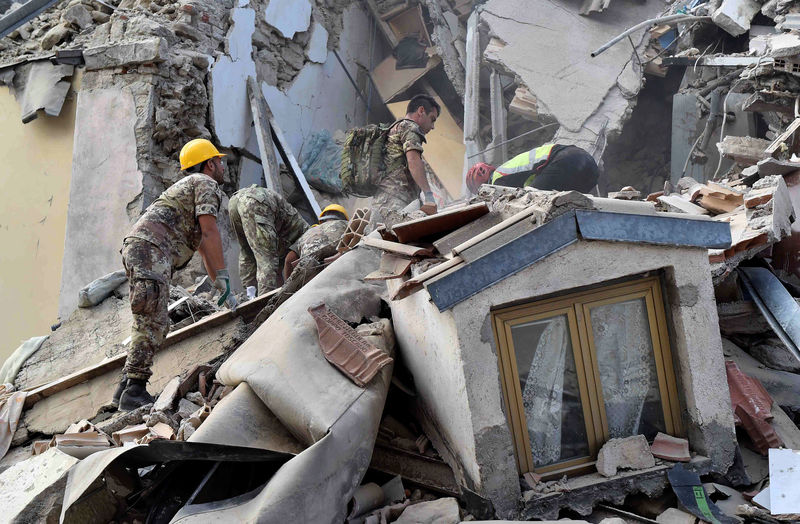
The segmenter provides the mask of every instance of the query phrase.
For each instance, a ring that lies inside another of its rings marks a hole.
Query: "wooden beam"
[[[377,7],[375,0],[364,0],[367,5],[369,11],[385,38],[393,49],[398,45],[398,41],[392,30],[386,21],[383,20]]]
[[[279,292],[281,288],[277,289],[246,302],[239,306],[236,311],[225,310],[205,317],[190,325],[169,334],[159,350],[163,349],[200,334],[211,328],[228,322],[237,317],[248,319],[254,318],[268,302],[271,297]],[[31,407],[39,401],[90,379],[104,374],[109,371],[123,366],[127,356],[127,352],[123,352],[98,363],[46,384],[28,391],[24,405],[26,409]]]
[[[247,80],[247,91],[254,122],[255,131],[257,139],[266,186],[279,194],[283,194],[279,179],[279,169],[277,160],[274,151],[274,145],[271,134],[268,114],[264,108],[265,101],[262,93],[255,78],[251,76]]]

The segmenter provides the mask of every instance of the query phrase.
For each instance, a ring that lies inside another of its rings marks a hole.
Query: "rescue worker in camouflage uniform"
[[[309,226],[294,207],[280,195],[271,189],[254,185],[236,192],[231,198],[229,204],[230,220],[240,245],[239,266],[243,286],[256,286],[259,296],[280,286],[280,273],[283,261],[292,245],[308,230]]]
[[[216,218],[222,199],[222,193],[218,184],[223,182],[224,167],[221,160],[222,155],[210,141],[203,139],[196,139],[187,143],[180,152],[181,169],[193,172],[169,187],[149,206],[124,239],[122,251],[123,262],[130,284],[130,302],[133,319],[131,341],[122,379],[112,401],[122,411],[129,411],[155,401],[146,389],[146,383],[152,373],[153,356],[165,339],[170,325],[168,314],[169,284],[173,272],[186,266],[196,251],[200,253],[209,276],[221,293],[218,305],[225,303],[232,309],[237,305],[230,289],[230,278],[226,267]]]
[[[386,174],[380,181],[372,203],[373,222],[397,222],[403,219],[398,212],[415,200],[422,190],[425,197],[421,210],[428,214],[435,214],[436,206],[427,178],[422,155],[426,134],[434,129],[441,108],[434,98],[426,94],[419,94],[412,98],[407,107],[407,115],[392,127],[386,140],[385,151]]]
[[[344,207],[337,204],[331,204],[324,208],[319,217],[319,223],[309,229],[290,247],[285,260],[283,271],[284,280],[288,280],[297,263],[305,259],[313,259],[320,263],[323,259],[336,254],[336,249],[347,228],[349,217]]]

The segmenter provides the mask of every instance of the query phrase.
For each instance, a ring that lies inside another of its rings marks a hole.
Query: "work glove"
[[[224,268],[216,271],[216,280],[214,281],[214,285],[221,293],[220,297],[217,302],[217,306],[221,306],[224,302],[230,311],[234,311],[238,305],[235,296],[231,293],[230,284],[230,277],[227,269]]]

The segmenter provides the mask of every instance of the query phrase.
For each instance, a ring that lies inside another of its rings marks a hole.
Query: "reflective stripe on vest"
[[[519,173],[528,172],[532,172],[532,177],[526,180],[526,184],[532,181],[532,179],[540,169],[546,165],[549,160],[552,150],[555,144],[546,144],[531,150],[520,154],[514,157],[497,168],[493,174],[490,183],[493,184],[499,179],[505,176]],[[533,158],[530,157],[533,152]]]

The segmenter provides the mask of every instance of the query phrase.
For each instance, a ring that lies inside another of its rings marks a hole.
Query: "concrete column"
[[[479,105],[481,52],[480,51],[480,37],[478,33],[478,24],[479,16],[477,11],[473,11],[468,20],[466,45],[467,53],[466,75],[464,101],[464,142],[466,147],[464,167],[464,180],[462,191],[466,195],[466,175],[468,168],[476,162],[483,161],[483,155],[476,155],[481,149],[479,138]]]
[[[491,145],[495,146],[499,144],[504,144],[486,153],[491,163],[496,166],[501,164],[508,159],[508,146],[504,143],[507,139],[507,114],[500,75],[495,69],[492,69],[490,79],[490,100],[492,132],[493,139]]]

